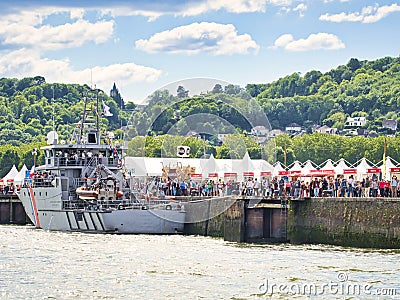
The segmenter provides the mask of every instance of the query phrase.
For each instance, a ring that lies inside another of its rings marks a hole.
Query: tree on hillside
[[[121,110],[125,108],[125,104],[122,97],[117,88],[115,83],[114,82],[113,87],[110,91],[110,97],[117,103]]]
[[[189,90],[184,90],[186,89],[182,86],[178,86],[177,91],[177,97],[180,98],[184,98],[188,97],[189,93]]]
[[[214,88],[212,89],[212,93],[214,94],[218,94],[223,93],[223,89],[221,84],[215,84]]]

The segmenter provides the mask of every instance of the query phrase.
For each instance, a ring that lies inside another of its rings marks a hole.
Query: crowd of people
[[[137,188],[146,194],[150,193],[158,197],[173,196],[220,196],[239,195],[245,197],[251,196],[262,197],[287,197],[298,198],[321,197],[400,197],[400,180],[394,174],[390,180],[380,179],[375,173],[374,175],[365,177],[360,180],[356,180],[353,175],[346,177],[342,175],[321,177],[307,178],[307,180],[303,178],[273,177],[275,178],[263,177],[259,180],[251,177],[240,182],[230,179],[225,182],[223,179],[187,180],[177,180],[179,179],[164,180],[160,177],[153,178],[152,180],[144,181],[138,184]],[[35,172],[33,180],[37,184],[42,183],[44,186],[53,180],[54,176],[45,172]],[[13,184],[0,185],[0,193],[6,195],[15,193],[19,188]]]
[[[159,177],[149,181],[143,185],[146,194],[151,193],[157,196],[215,196],[238,195],[245,197],[251,196],[262,197],[286,197],[299,198],[322,197],[400,197],[400,180],[395,175],[389,180],[381,179],[375,174],[371,176],[366,176],[359,180],[355,179],[353,175],[346,177],[343,175],[308,178],[300,178],[276,177],[272,178],[264,177],[259,180],[256,178],[247,178],[241,182],[233,180],[229,180],[225,182],[221,179],[191,180],[164,180]]]

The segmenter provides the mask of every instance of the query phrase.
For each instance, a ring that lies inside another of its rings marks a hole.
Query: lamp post
[[[36,160],[37,152],[37,148],[34,148],[32,152],[32,153],[34,160],[34,166],[36,166]]]

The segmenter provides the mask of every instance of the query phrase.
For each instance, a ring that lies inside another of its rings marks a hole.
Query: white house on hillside
[[[325,125],[321,126],[319,126],[313,127],[313,132],[325,133],[332,134],[337,134],[337,128],[331,128]]]
[[[252,135],[261,136],[267,136],[269,131],[265,126],[263,126],[259,125],[261,126],[256,126],[251,129],[251,133]]]
[[[384,128],[388,128],[394,131],[396,131],[397,127],[397,121],[395,120],[383,120],[382,123],[382,127]]]
[[[347,117],[346,123],[345,124],[345,128],[346,126],[353,127],[361,127],[366,125],[366,118],[364,117]]]
[[[278,136],[282,134],[284,134],[284,132],[278,129],[274,129],[270,131],[268,136],[271,138]]]
[[[288,132],[300,132],[301,130],[301,126],[298,124],[296,123],[292,123],[290,124],[287,126],[286,126],[285,130]]]

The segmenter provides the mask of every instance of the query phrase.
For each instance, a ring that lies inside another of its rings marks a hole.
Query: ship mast
[[[91,89],[83,94],[83,110],[82,114],[81,119],[77,124],[72,135],[71,142],[72,144],[74,140],[78,144],[94,144],[101,145],[100,128],[99,101],[99,95],[102,90],[95,89]]]
[[[100,136],[99,119],[99,91],[100,90],[96,89],[96,122],[97,138],[97,144],[100,144]]]
[[[84,97],[84,105],[82,119],[82,123],[80,129],[80,137],[78,142],[81,143],[82,141],[82,139],[84,131],[84,126],[86,119],[86,115],[87,109],[86,111],[87,101],[87,93]]]

